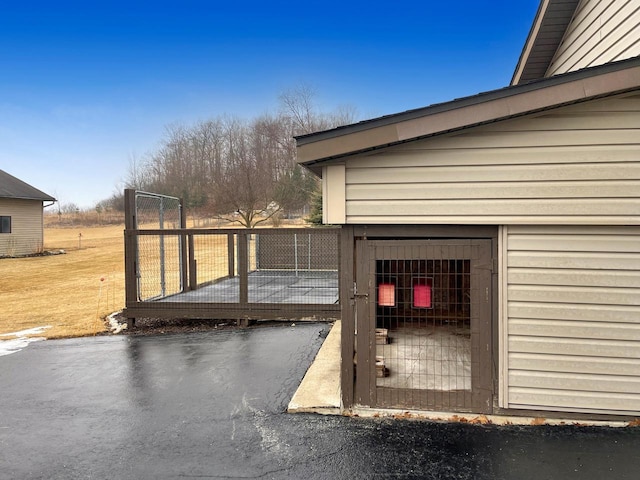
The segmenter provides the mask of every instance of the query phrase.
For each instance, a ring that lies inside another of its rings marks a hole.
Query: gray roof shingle
[[[43,192],[0,169],[0,198],[6,198],[49,201],[56,201],[55,198]]]

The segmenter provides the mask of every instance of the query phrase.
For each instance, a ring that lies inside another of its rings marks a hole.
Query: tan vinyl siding
[[[579,5],[571,22],[545,76],[551,76],[633,57],[640,55],[640,3],[636,0],[583,0]]]
[[[341,164],[337,165],[330,165],[323,167],[323,172],[322,176],[323,180],[323,224],[341,224],[345,223],[345,166]]]
[[[42,201],[13,199],[0,198],[0,216],[11,216],[11,234],[0,234],[0,256],[9,256],[31,254],[41,252],[43,248],[43,232]]]
[[[503,405],[507,408],[636,415],[640,413],[640,247],[640,226],[617,227],[601,226],[508,226],[503,235],[506,271],[503,283],[506,293],[503,316],[503,349],[507,357],[502,359]]]
[[[346,163],[346,223],[471,224],[639,224],[640,217],[640,95],[599,100],[562,108],[532,117],[501,122],[462,133],[412,142],[376,153],[348,159]]]

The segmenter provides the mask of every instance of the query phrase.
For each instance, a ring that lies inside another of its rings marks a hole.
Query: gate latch
[[[354,294],[353,295],[353,299],[364,298],[368,298],[368,293],[358,293],[356,283],[354,282],[353,290]]]

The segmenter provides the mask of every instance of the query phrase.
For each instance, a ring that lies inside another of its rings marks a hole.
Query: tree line
[[[279,95],[279,110],[274,114],[265,114],[246,121],[226,114],[188,126],[176,125],[168,127],[165,137],[156,150],[147,155],[143,161],[131,160],[125,183],[126,187],[174,196],[182,198],[186,208],[206,216],[222,218],[237,222],[246,227],[253,227],[277,215],[297,212],[310,203],[318,191],[319,185],[316,177],[296,163],[295,136],[328,129],[354,122],[354,110],[343,108],[327,113],[318,111],[314,104],[315,94],[309,87],[301,86]],[[119,207],[122,200],[119,192],[104,202],[103,207]]]

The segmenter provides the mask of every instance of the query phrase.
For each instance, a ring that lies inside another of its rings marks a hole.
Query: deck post
[[[339,235],[339,301],[341,305],[341,400],[343,409],[350,409],[354,403],[354,389],[355,371],[353,362],[355,351],[355,322],[354,271],[354,227],[343,225]]]
[[[228,261],[228,276],[231,278],[235,276],[235,258],[234,237],[234,233],[227,233],[227,237],[228,251],[227,255]]]
[[[188,240],[188,285],[187,290],[195,290],[198,288],[197,279],[197,267],[195,258],[194,237],[192,234],[187,234],[186,236]],[[181,236],[184,238],[184,235]]]
[[[238,233],[238,272],[240,281],[239,284],[239,305],[246,311],[248,308],[248,274],[249,270],[248,261],[248,238],[249,234],[246,232]],[[246,317],[237,320],[237,325],[241,327],[247,327],[256,322]]]
[[[125,267],[125,308],[136,306],[138,294],[137,269],[137,257],[138,259],[137,249],[138,243],[136,233],[136,198],[135,189],[126,189],[124,193],[125,205],[124,257]],[[135,319],[131,318],[127,320],[128,328],[134,327]]]
[[[240,280],[239,285],[239,305],[244,308],[246,308],[248,303],[248,270],[249,272],[248,263],[248,233],[244,232],[238,234],[238,268]]]
[[[183,292],[190,290],[190,263],[188,266],[188,255],[191,255],[193,250],[192,245],[187,251],[187,239],[185,234],[181,233],[179,237],[180,245],[180,251],[181,259],[180,257],[181,275],[181,288]],[[184,202],[181,197],[179,200],[179,206],[180,228],[184,231],[187,227],[186,210],[184,207]]]

